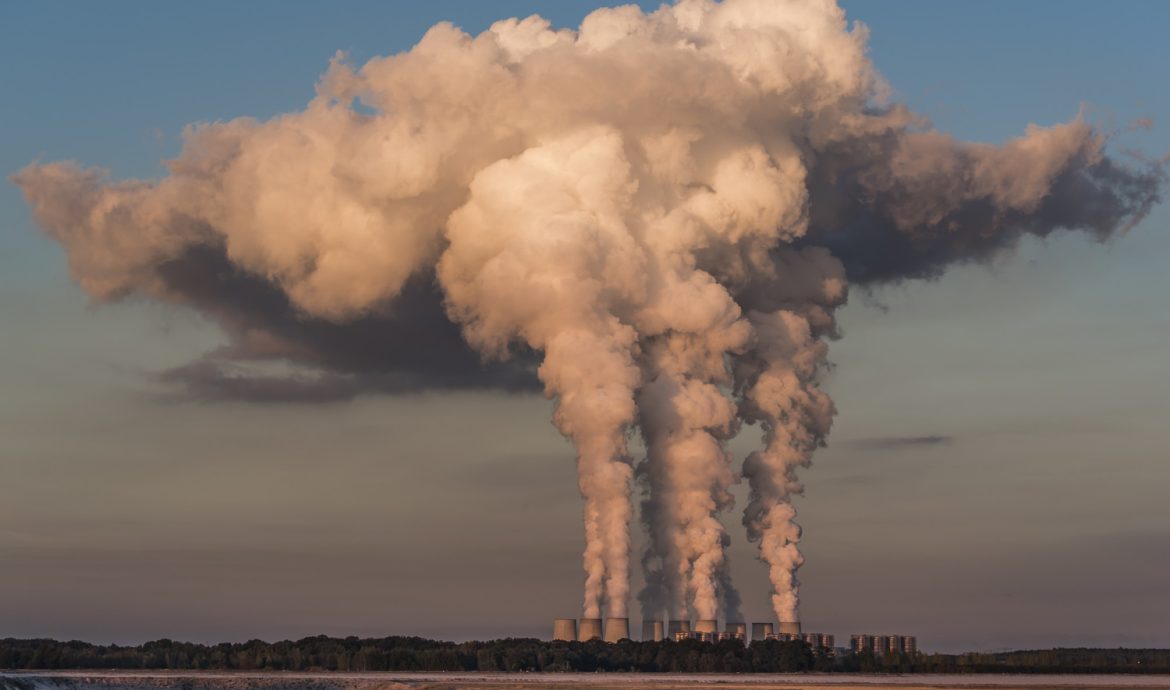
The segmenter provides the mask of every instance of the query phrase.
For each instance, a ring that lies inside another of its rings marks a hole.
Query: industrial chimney
[[[587,641],[595,639],[600,639],[602,636],[602,619],[598,618],[584,618],[580,620],[579,641]]]
[[[773,623],[752,623],[752,630],[751,641],[765,640],[768,636],[773,634]]]
[[[553,641],[577,641],[577,624],[575,619],[569,618],[559,618],[554,619],[553,632]]]
[[[612,643],[617,642],[620,640],[629,638],[629,618],[624,618],[609,617],[605,623],[605,632],[604,641]]]
[[[641,637],[642,641],[662,641],[664,637],[664,625],[662,621],[658,620],[644,620],[642,624],[642,633]]]

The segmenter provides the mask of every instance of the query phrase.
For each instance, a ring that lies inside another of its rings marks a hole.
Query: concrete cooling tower
[[[644,620],[642,624],[642,633],[641,637],[642,641],[653,641],[657,642],[663,640],[665,635],[663,621],[657,620]]]
[[[598,618],[584,618],[580,620],[579,641],[585,641],[602,638],[602,619]]]
[[[773,634],[773,623],[752,623],[752,629],[751,640],[754,641],[764,640],[769,635]]]
[[[780,622],[778,631],[780,634],[799,635],[801,630],[800,622]]]
[[[577,641],[577,624],[575,619],[569,618],[558,618],[554,619],[553,632],[553,640],[566,641]]]
[[[691,629],[689,620],[670,620],[668,624],[668,628],[667,632],[670,639],[673,639],[677,632],[685,632],[689,633]]]
[[[619,618],[611,617],[606,619],[604,641],[613,643],[620,640],[629,638],[629,618]]]

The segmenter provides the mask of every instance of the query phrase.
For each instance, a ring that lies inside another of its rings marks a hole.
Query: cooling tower
[[[605,623],[605,632],[604,641],[612,643],[624,639],[630,638],[629,629],[629,618],[621,618],[609,617]]]
[[[586,641],[596,639],[600,639],[602,635],[602,620],[599,618],[584,618],[580,620],[579,641]]]
[[[699,633],[717,633],[717,621],[713,619],[702,619],[697,621],[694,630]]]
[[[743,640],[746,640],[747,630],[746,624],[742,622],[727,622],[725,629],[726,632],[731,634],[732,637]]]
[[[752,623],[752,629],[751,640],[754,641],[764,640],[769,635],[773,634],[773,623]]]
[[[780,622],[778,632],[779,634],[799,635],[801,630],[800,622]]]
[[[685,632],[689,633],[691,629],[689,620],[670,620],[668,624],[668,635],[671,639],[675,638],[676,633],[681,632]]]
[[[577,641],[577,624],[575,619],[567,618],[558,618],[554,619],[553,632],[553,640],[566,641]]]
[[[642,641],[653,641],[657,642],[664,640],[664,626],[662,621],[658,620],[644,620],[642,624]]]

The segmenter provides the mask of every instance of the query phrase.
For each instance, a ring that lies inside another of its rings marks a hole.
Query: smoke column
[[[14,175],[40,226],[66,249],[72,276],[97,302],[142,296],[200,311],[221,325],[228,343],[161,377],[203,399],[316,402],[372,393],[469,386],[526,390],[537,381],[555,402],[554,424],[575,445],[585,524],[585,616],[627,615],[632,487],[636,464],[650,542],[643,604],[656,612],[736,615],[722,522],[737,474],[723,444],[746,423],[762,432],[762,445],[742,466],[752,496],[742,519],[770,571],[775,612],[783,620],[797,620],[798,528],[790,498],[802,490],[795,474],[826,437],[834,409],[816,383],[847,287],[936,276],[955,263],[986,260],[1012,249],[1022,237],[1071,228],[1104,241],[1138,222],[1159,198],[1163,169],[1120,165],[1106,153],[1107,138],[1080,117],[1048,127],[1028,125],[1021,136],[998,146],[957,141],[884,96],[887,90],[865,54],[867,33],[830,0],[685,0],[647,14],[633,6],[596,10],[575,30],[556,30],[540,17],[503,20],[476,37],[445,23],[434,26],[411,50],[354,67],[336,58],[305,108],[263,122],[247,118],[192,126],[163,179],[120,181],[70,162],[31,165]],[[648,454],[635,464],[626,444],[636,425]],[[284,362],[288,377],[258,374],[256,363]]]
[[[622,217],[632,191],[623,174],[620,141],[612,132],[597,130],[529,149],[515,159],[497,162],[478,173],[471,185],[471,199],[450,217],[447,234],[450,244],[439,264],[439,279],[446,288],[449,313],[462,324],[469,341],[483,352],[504,356],[510,341],[518,339],[545,353],[539,374],[549,396],[557,399],[555,425],[578,449],[579,486],[585,501],[585,617],[600,618],[602,598],[608,599],[608,615],[625,618],[629,587],[630,468],[624,431],[635,419],[634,394],[640,375],[634,360],[636,331],[615,317],[609,286],[595,279],[598,274],[626,275],[638,269],[631,264],[631,239]]]

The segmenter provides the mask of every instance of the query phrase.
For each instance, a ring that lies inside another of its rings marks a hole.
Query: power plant
[[[642,641],[658,642],[669,639],[675,641],[695,640],[711,643],[728,640],[739,640],[745,643],[769,640],[804,642],[814,649],[835,650],[841,653],[868,653],[880,656],[895,654],[914,654],[918,651],[916,636],[851,634],[849,648],[836,649],[834,634],[817,632],[802,632],[800,622],[752,622],[748,636],[748,623],[728,620],[723,631],[718,631],[718,622],[713,619],[699,619],[692,628],[690,620],[669,620],[665,626],[663,621],[648,619],[642,622]],[[553,624],[553,641],[579,641],[602,640],[611,644],[629,638],[629,618],[611,617],[603,622],[601,618],[585,618],[580,620],[579,635],[577,620],[569,618],[556,618]]]
[[[850,649],[854,654],[869,653],[879,656],[898,653],[907,654],[914,654],[917,650],[916,636],[856,634],[851,636],[850,643]]]

